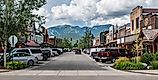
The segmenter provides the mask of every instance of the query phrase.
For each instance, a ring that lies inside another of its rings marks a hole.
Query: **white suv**
[[[10,52],[14,54],[16,52],[24,52],[29,54],[35,56],[36,59],[38,60],[42,60],[43,59],[42,52],[40,49],[36,48],[16,48],[14,49]]]

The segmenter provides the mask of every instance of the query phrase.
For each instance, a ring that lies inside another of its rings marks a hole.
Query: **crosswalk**
[[[61,70],[63,71],[57,70],[21,70],[17,71],[14,71],[2,73],[0,73],[0,76],[4,75],[9,76],[13,75],[14,77],[14,75],[19,76],[113,76],[128,75],[143,75],[141,74],[133,73],[120,71],[116,71],[106,70],[107,71],[99,70]]]

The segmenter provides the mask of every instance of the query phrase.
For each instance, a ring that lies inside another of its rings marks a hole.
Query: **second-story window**
[[[136,20],[136,29],[140,28],[139,27],[139,17],[137,17]]]
[[[132,28],[132,32],[134,29],[134,20],[132,20],[132,25],[131,23]]]

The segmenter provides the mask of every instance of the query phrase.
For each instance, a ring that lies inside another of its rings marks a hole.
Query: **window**
[[[134,29],[134,20],[132,20],[132,25],[131,23],[132,28],[132,32]]]
[[[105,49],[105,51],[110,51],[110,49]]]
[[[139,27],[139,17],[137,17],[136,20],[136,29],[140,28]]]
[[[18,50],[15,52],[22,52],[29,53],[29,50],[27,49],[21,49],[23,50]]]
[[[32,56],[29,54],[25,53],[24,56]]]
[[[31,49],[32,54],[38,54],[43,52],[39,49]]]
[[[52,49],[52,51],[57,51],[57,49]]]
[[[42,50],[42,53],[51,53],[51,51],[49,50]]]
[[[19,57],[24,57],[24,53],[19,53]]]
[[[19,57],[19,54],[13,54],[13,57]]]

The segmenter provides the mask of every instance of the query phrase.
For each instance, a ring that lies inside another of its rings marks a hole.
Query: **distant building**
[[[97,37],[93,39],[93,47],[99,47],[100,45],[100,37]]]
[[[109,29],[109,33],[106,33],[106,40],[105,47],[117,47],[117,38],[118,26],[116,25],[117,26],[112,25]]]
[[[62,39],[58,38],[55,36],[49,36],[49,42],[48,43],[52,45],[54,47],[59,47],[61,42],[62,42]]]
[[[36,23],[33,23],[27,27],[27,30],[22,33],[19,33],[20,38],[19,39],[17,44],[16,47],[18,47],[22,45],[24,46],[22,47],[29,46],[27,47],[32,46],[37,46],[38,44],[39,47],[40,44],[47,43],[49,38],[47,30],[45,27],[37,25],[34,24]],[[35,43],[33,44],[31,46],[31,43]],[[36,43],[37,45],[35,45]]]

